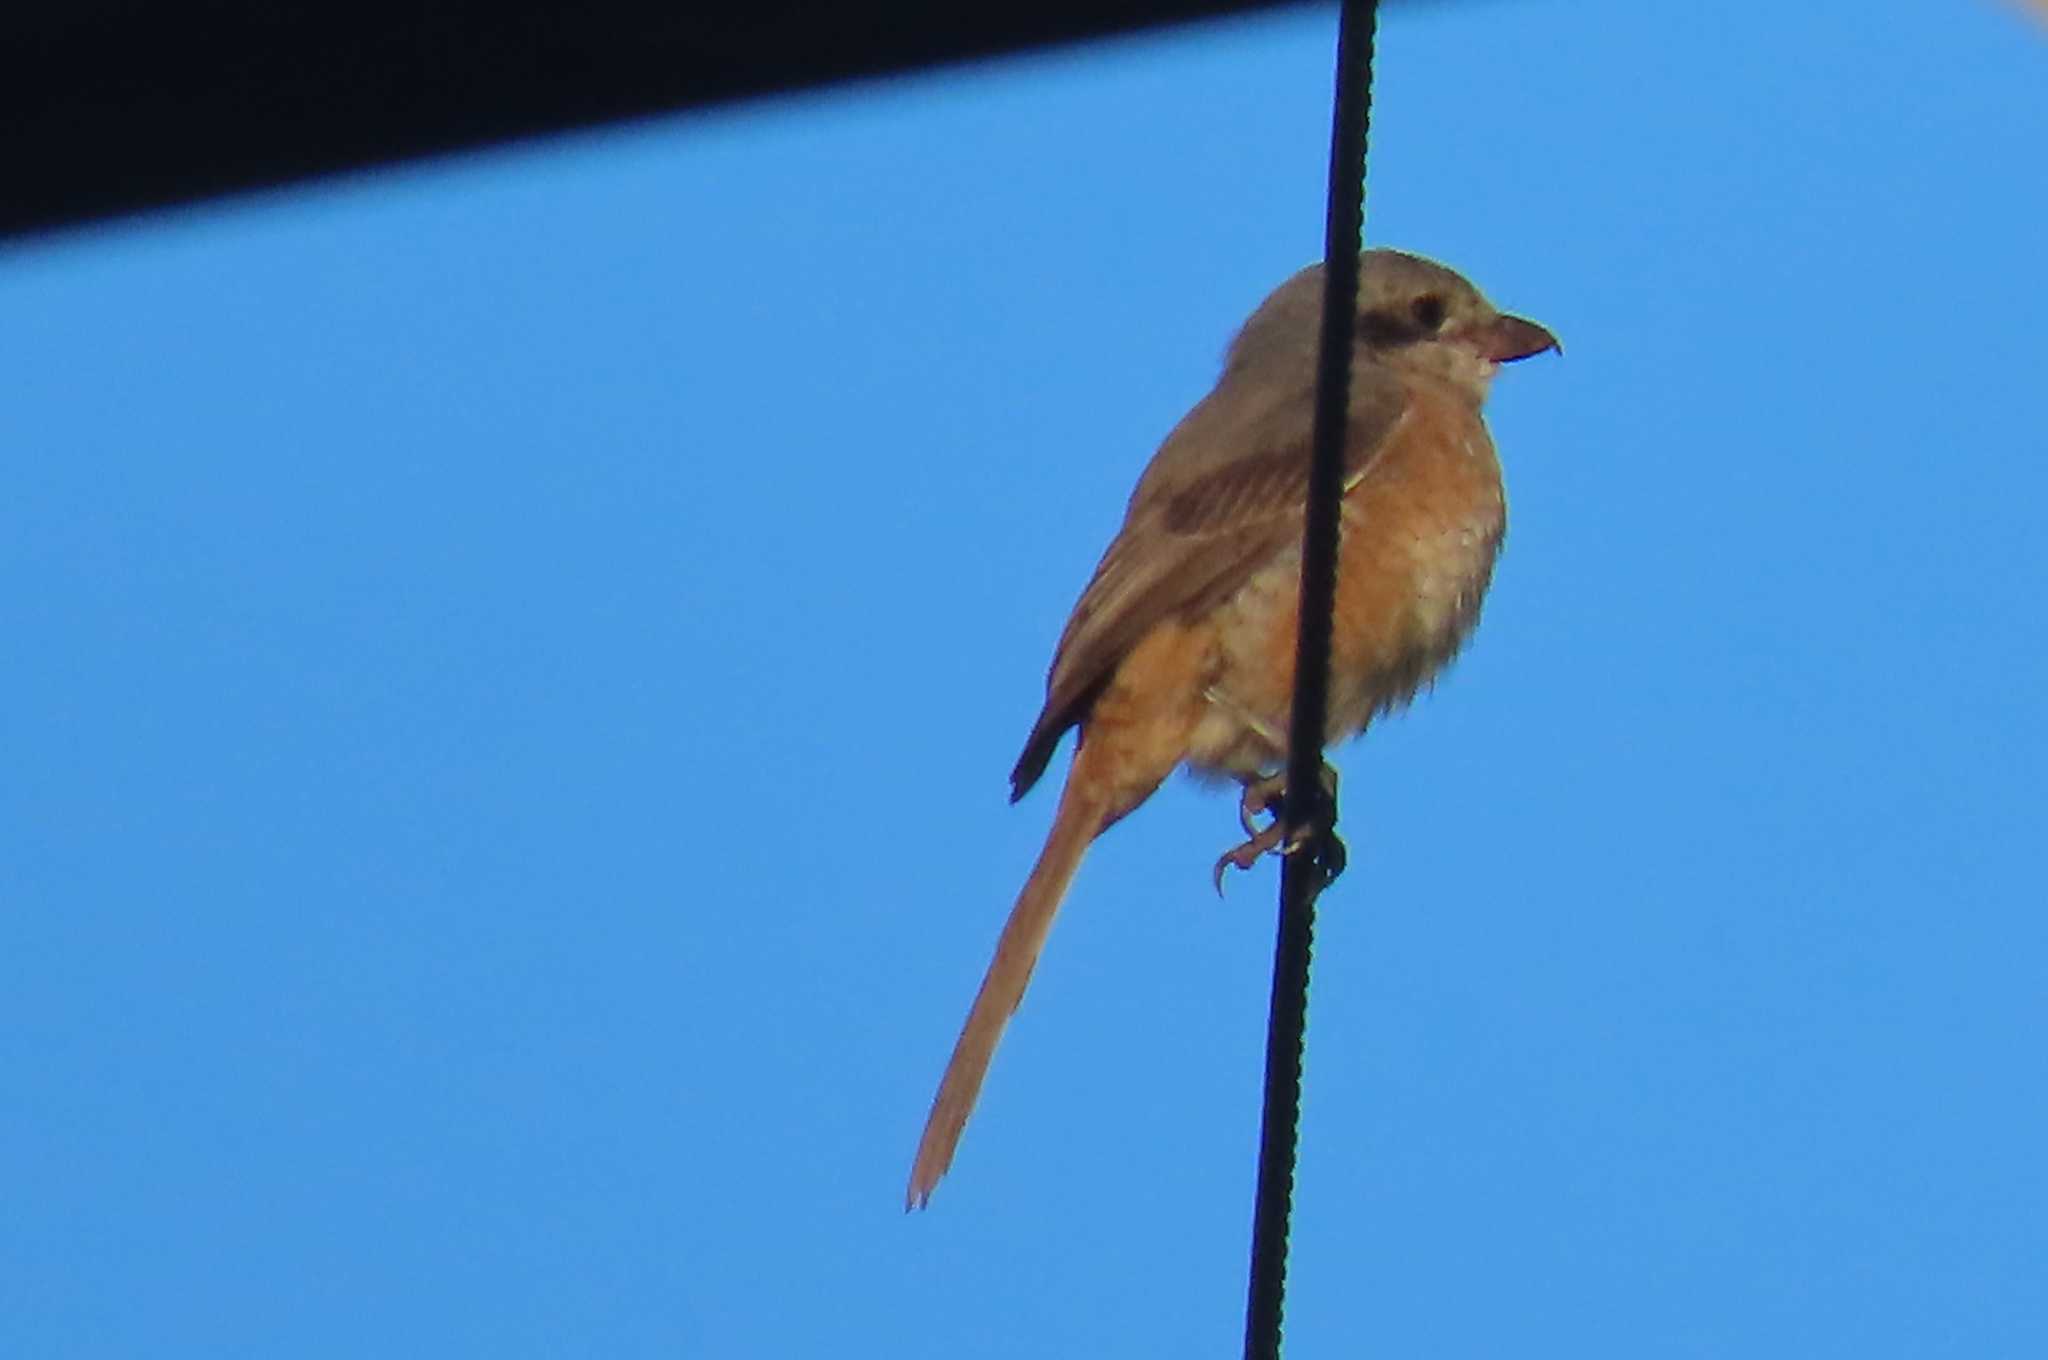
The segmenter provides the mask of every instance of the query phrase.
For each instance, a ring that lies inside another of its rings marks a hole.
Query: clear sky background
[[[903,1179],[932,1088],[1053,799],[1004,800],[1059,626],[1160,436],[1209,383],[1234,324],[1321,245],[1333,13],[1314,9],[582,137],[94,231],[0,255],[6,485],[0,501],[0,1351],[26,1356],[1229,1356],[1239,1347],[1274,896],[1270,865],[1210,893],[1207,866],[1236,832],[1230,798],[1176,781],[1085,864],[954,1170],[925,1215],[902,1213]],[[2048,40],[2014,9],[1932,0],[1717,7],[1509,0],[1395,7],[1384,17],[1367,235],[1449,261],[1568,347],[1505,373],[1491,406],[1513,498],[1510,544],[1474,646],[1432,697],[1340,753],[1353,870],[1324,900],[1314,982],[1288,1334],[1297,1356],[2026,1356],[2048,1354],[2048,923],[2042,883]]]

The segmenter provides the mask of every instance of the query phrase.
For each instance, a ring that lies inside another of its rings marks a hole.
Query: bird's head
[[[1440,376],[1482,398],[1499,365],[1561,347],[1550,331],[1536,322],[1498,311],[1470,282],[1451,269],[1421,257],[1387,248],[1362,253],[1355,327],[1359,357]],[[1321,311],[1323,267],[1317,264],[1304,268],[1277,289],[1249,319],[1230,351],[1229,364],[1260,363],[1287,355],[1293,363],[1315,354]]]

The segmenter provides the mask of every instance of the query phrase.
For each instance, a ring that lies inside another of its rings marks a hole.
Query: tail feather
[[[1105,810],[1098,797],[1084,791],[1087,780],[1070,778],[1044,847],[1011,912],[938,1089],[916,1155],[907,1190],[906,1208],[921,1208],[951,1165],[963,1128],[974,1107],[999,1039],[1023,996],[1058,909],[1087,848],[1105,825]]]

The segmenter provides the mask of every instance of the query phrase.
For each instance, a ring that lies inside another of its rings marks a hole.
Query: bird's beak
[[[1562,352],[1561,345],[1546,328],[1534,322],[1517,316],[1502,314],[1486,325],[1476,328],[1474,338],[1481,353],[1496,363],[1510,362],[1526,358],[1545,351]]]

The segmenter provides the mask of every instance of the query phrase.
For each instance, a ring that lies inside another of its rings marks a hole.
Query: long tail
[[[1069,779],[1044,847],[1011,912],[942,1079],[918,1147],[907,1190],[906,1208],[921,1208],[951,1164],[965,1124],[975,1104],[1000,1036],[1023,996],[1058,909],[1085,852],[1107,821],[1103,801],[1077,769]]]

